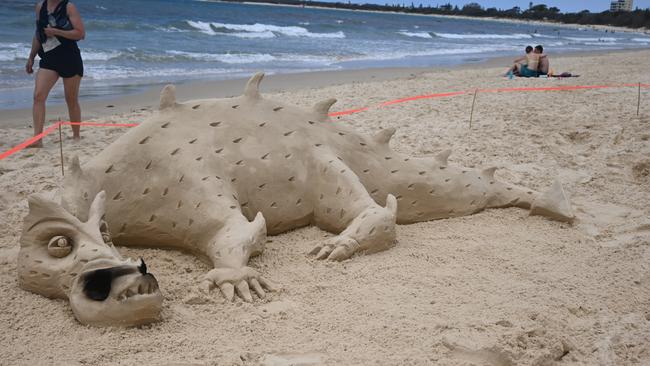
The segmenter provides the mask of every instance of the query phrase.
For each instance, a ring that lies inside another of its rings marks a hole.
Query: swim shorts
[[[536,71],[532,70],[527,67],[527,65],[522,65],[521,69],[520,70],[520,76],[523,77],[538,77],[539,73]]]
[[[40,68],[52,70],[58,73],[61,78],[68,78],[78,75],[83,77],[84,68],[79,48],[75,45],[61,45],[47,52],[43,53],[39,64]]]

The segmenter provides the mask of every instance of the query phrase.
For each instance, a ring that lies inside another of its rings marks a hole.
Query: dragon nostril
[[[111,289],[112,281],[113,277],[110,269],[103,269],[94,271],[85,276],[85,282],[83,290],[87,297],[93,300],[98,301],[103,301],[107,299],[110,293]]]
[[[138,268],[141,274],[143,275],[147,274],[147,268],[146,264],[142,258],[140,258],[141,263],[139,267],[138,265]]]
[[[147,268],[143,258],[137,267],[137,272],[132,264],[95,270],[88,272],[83,275],[83,292],[89,299],[97,301],[103,301],[107,299],[111,292],[113,282],[116,278],[127,275],[135,274],[139,272],[143,275],[153,277],[152,275],[147,273]]]

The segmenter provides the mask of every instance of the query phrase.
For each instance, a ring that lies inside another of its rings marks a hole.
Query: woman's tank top
[[[37,23],[37,36],[41,44],[41,48],[38,53],[42,57],[43,50],[42,46],[47,40],[44,30],[48,25],[63,30],[71,30],[74,28],[69,19],[67,12],[67,7],[69,0],[62,0],[52,13],[48,14],[47,4],[47,0],[44,0],[41,6]],[[60,43],[60,46],[67,47],[76,48],[76,41],[68,39],[64,37],[56,37]]]

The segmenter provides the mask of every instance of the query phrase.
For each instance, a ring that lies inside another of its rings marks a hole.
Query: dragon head
[[[39,194],[33,194],[28,198],[29,212],[25,218],[18,261],[18,280],[22,288],[47,297],[68,299],[76,317],[81,323],[100,326],[113,325],[131,326],[152,322],[159,318],[162,305],[162,297],[156,278],[149,273],[143,260],[136,261],[123,259],[113,245],[107,225],[103,218],[105,211],[105,192],[96,195],[90,207],[86,222],[81,221],[60,205]]]

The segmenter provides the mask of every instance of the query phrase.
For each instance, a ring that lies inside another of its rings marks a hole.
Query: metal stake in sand
[[[475,94],[474,92],[473,100],[471,108],[470,118],[469,123],[469,127],[471,130],[473,118],[473,113],[476,99],[478,91],[478,89],[475,89]]]
[[[641,87],[641,82],[639,82],[638,85],[638,96],[637,111],[636,115],[639,116],[640,109],[640,105]]]
[[[61,128],[62,122],[59,121],[58,124],[60,143],[60,156],[61,166],[62,176],[64,176],[64,171],[63,154],[62,143],[63,145],[62,132],[62,126]]]

